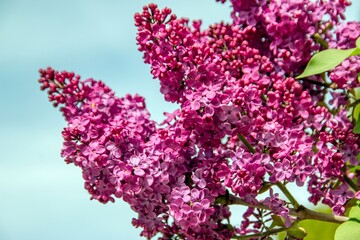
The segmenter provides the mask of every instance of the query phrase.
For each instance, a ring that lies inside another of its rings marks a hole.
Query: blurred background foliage
[[[299,223],[299,226],[305,228],[307,232],[307,236],[303,239],[306,240],[333,240],[336,229],[339,225],[339,224],[320,221],[314,220],[304,220]],[[331,209],[325,206],[321,206],[314,209],[315,210],[321,212],[330,214],[332,213]],[[286,236],[286,232],[281,232],[283,233],[278,234],[277,239],[280,240],[284,240]],[[359,238],[360,240],[360,235]]]

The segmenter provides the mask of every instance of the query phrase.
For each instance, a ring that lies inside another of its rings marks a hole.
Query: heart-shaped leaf
[[[357,48],[354,48],[350,49],[343,50],[339,49],[329,49],[316,53],[310,60],[303,73],[296,77],[296,79],[298,79],[318,74],[328,71],[336,67],[337,66],[347,58],[349,57],[357,54]]]
[[[350,220],[340,225],[337,229],[335,233],[334,240],[359,240],[360,232],[360,223]]]
[[[357,48],[360,48],[360,36],[359,36],[356,41],[356,44]]]

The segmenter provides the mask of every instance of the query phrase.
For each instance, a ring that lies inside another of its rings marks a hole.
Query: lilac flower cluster
[[[343,0],[320,1],[304,0],[280,0],[276,1],[258,0],[230,0],[233,10],[231,14],[235,24],[245,27],[250,26],[255,26],[259,33],[256,39],[250,43],[260,47],[262,54],[272,56],[278,71],[284,70],[288,74],[292,73],[297,74],[297,70],[309,60],[312,52],[319,49],[319,45],[315,43],[312,37],[316,32],[322,34],[327,27],[338,23],[340,19],[344,19],[344,13],[346,6],[350,6],[350,2]],[[329,18],[329,21],[321,21],[325,18]],[[216,0],[223,3],[227,0]]]
[[[360,56],[352,56],[344,61],[337,67],[331,72],[329,76],[332,82],[337,84],[339,88],[353,89],[360,86],[359,80],[357,80],[360,69]],[[335,32],[336,36],[336,41],[332,45],[337,48],[342,49],[354,48],[356,39],[360,36],[360,22],[349,22],[345,23],[339,23]]]
[[[290,226],[295,219],[289,216],[290,208],[299,207],[293,202],[282,199],[271,189],[278,185],[284,186],[292,181],[300,187],[307,183],[311,203],[321,202],[333,208],[334,213],[343,214],[345,201],[360,195],[357,180],[360,172],[350,173],[350,168],[358,165],[359,137],[352,132],[353,122],[349,119],[347,106],[349,97],[346,90],[357,86],[356,74],[360,71],[358,58],[351,57],[330,73],[330,79],[337,87],[346,89],[339,93],[322,78],[295,80],[294,76],[302,71],[315,50],[325,48],[319,38],[327,40],[336,48],[350,48],[360,34],[359,22],[340,23],[348,2],[343,0],[323,1],[280,0],[276,1],[255,0],[245,1],[231,1],[233,22],[215,24],[201,31],[201,21],[192,22],[184,18],[177,18],[167,7],[161,10],[154,4],[145,5],[142,12],[135,14],[135,25],[138,30],[137,43],[146,64],[150,64],[153,77],[159,80],[165,100],[179,104],[180,108],[172,113],[159,126],[151,120],[143,98],[137,95],[118,98],[104,83],[92,79],[80,80],[80,76],[70,72],[59,72],[49,68],[40,70],[41,90],[48,90],[49,100],[59,107],[69,125],[63,130],[64,145],[61,153],[67,163],[72,163],[82,169],[85,186],[92,198],[104,203],[122,197],[139,216],[132,221],[134,226],[143,228],[142,235],[149,238],[160,232],[163,239],[229,239],[237,234],[257,233],[266,227],[264,222],[252,222],[250,217],[260,218],[254,207],[248,209],[240,226],[229,225],[231,196],[251,206],[261,205],[265,211],[284,217],[286,226]],[[325,100],[325,92],[331,92],[334,96],[330,107]]]
[[[80,77],[68,72],[59,72],[48,68],[39,71],[41,76],[39,80],[43,89],[48,89],[50,101],[60,108],[68,122],[68,127],[63,130],[64,145],[61,154],[67,163],[72,163],[82,169],[85,186],[92,198],[104,203],[123,197],[139,215],[137,219],[133,219],[133,225],[144,227],[143,236],[150,237],[160,231],[165,235],[195,235],[204,234],[205,228],[209,228],[206,234],[212,234],[221,240],[221,235],[231,236],[221,232],[228,231],[225,225],[221,228],[216,222],[230,216],[226,206],[213,206],[214,198],[220,194],[225,194],[225,188],[219,183],[209,181],[214,173],[210,166],[206,165],[196,170],[197,165],[192,166],[191,159],[196,153],[196,146],[190,140],[190,133],[176,125],[170,125],[166,128],[156,128],[154,122],[150,120],[142,97],[128,95],[124,98],[117,98],[111,90],[101,82],[90,79],[81,82]],[[200,162],[208,159],[200,154],[196,154]],[[173,227],[170,222],[169,215],[176,221]],[[190,182],[193,187],[189,187]]]

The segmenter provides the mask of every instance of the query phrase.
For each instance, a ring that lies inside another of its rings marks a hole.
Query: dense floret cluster
[[[353,133],[354,124],[349,107],[350,90],[359,86],[357,75],[360,71],[360,58],[356,56],[349,58],[328,74],[297,80],[293,78],[302,72],[310,58],[317,51],[329,47],[343,49],[353,47],[360,34],[360,22],[341,22],[348,2],[344,0],[319,1],[299,0],[232,0],[232,23],[217,23],[202,31],[200,22],[176,17],[169,8],[160,9],[154,4],[145,5],[142,12],[135,14],[135,22],[138,32],[136,40],[145,62],[150,65],[153,77],[159,80],[165,100],[179,104],[179,109],[169,114],[161,125],[151,120],[143,98],[137,95],[120,98],[104,83],[91,79],[81,80],[79,76],[67,71],[59,72],[51,68],[40,70],[41,89],[48,91],[50,101],[60,109],[69,125],[63,130],[64,144],[61,153],[67,163],[72,163],[82,169],[85,186],[92,198],[104,203],[122,197],[138,215],[132,224],[143,228],[142,235],[149,238],[160,232],[163,239],[229,239],[234,236],[260,232],[267,228],[266,219],[272,217],[268,214],[259,214],[257,206],[283,218],[287,227],[296,219],[289,212],[299,207],[292,199],[282,199],[272,190],[277,186],[284,191],[287,183],[295,182],[299,187],[306,185],[310,196],[309,201],[315,204],[321,202],[331,207],[335,214],[344,214],[346,201],[359,195],[358,171],[350,172],[350,168],[359,165],[359,136]],[[250,208],[245,212],[243,222],[231,225],[229,205],[241,201]],[[330,93],[331,101],[325,100]]]

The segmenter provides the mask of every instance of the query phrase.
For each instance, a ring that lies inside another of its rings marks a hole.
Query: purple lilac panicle
[[[353,124],[345,107],[349,99],[340,88],[355,88],[359,83],[354,79],[359,70],[358,57],[349,58],[329,74],[330,80],[340,89],[328,89],[334,98],[330,103],[334,110],[324,105],[324,86],[319,86],[315,81],[295,80],[294,76],[301,73],[313,53],[324,47],[313,37],[315,33],[330,43],[331,48],[351,48],[360,32],[358,22],[342,23],[344,8],[350,4],[344,0],[320,1],[281,0],[277,1],[256,0],[246,1],[231,1],[233,9],[231,23],[215,23],[202,31],[200,22],[177,17],[169,8],[159,9],[156,4],[150,4],[134,16],[136,26],[138,30],[137,39],[138,48],[143,54],[144,62],[150,64],[152,76],[160,81],[160,90],[166,101],[178,103],[181,108],[168,115],[160,126],[151,120],[143,98],[137,95],[120,98],[104,83],[91,79],[81,80],[80,76],[70,72],[59,72],[51,68],[39,70],[41,89],[48,91],[49,99],[63,114],[69,125],[63,130],[64,143],[61,153],[67,163],[72,163],[82,169],[85,186],[92,198],[104,203],[120,198],[127,202],[138,215],[132,222],[134,226],[143,228],[141,235],[150,238],[161,232],[161,239],[229,239],[236,234],[258,233],[264,228],[262,216],[253,206],[247,210],[240,226],[232,227],[229,223],[230,212],[227,200],[218,202],[231,194],[250,204],[261,204],[267,207],[268,211],[283,217],[288,227],[295,220],[289,216],[290,204],[282,199],[271,189],[259,198],[264,186],[294,182],[300,187],[307,183],[311,202],[328,204],[336,214],[344,214],[344,202],[357,195],[346,184],[345,177],[356,178],[360,173],[348,174],[349,166],[359,164],[356,157],[359,152],[359,137],[352,132]],[[252,147],[246,146],[241,140],[243,136]]]

